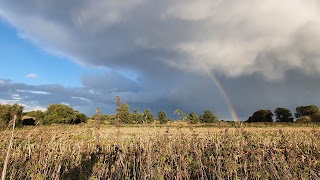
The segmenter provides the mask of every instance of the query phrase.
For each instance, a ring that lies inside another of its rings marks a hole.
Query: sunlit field
[[[235,124],[230,127],[222,123],[210,126],[191,126],[180,124],[170,124],[162,127],[158,125],[117,127],[108,125],[102,125],[98,128],[91,123],[83,125],[59,125],[27,127],[14,130],[14,139],[6,172],[6,179],[149,179],[320,179],[320,130],[317,124],[303,127],[278,125],[266,126],[268,125]],[[11,130],[0,131],[0,167],[2,173],[7,150],[11,135]]]

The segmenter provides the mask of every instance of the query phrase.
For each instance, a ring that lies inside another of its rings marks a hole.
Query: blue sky
[[[211,110],[222,119],[233,120],[229,103],[241,120],[245,120],[257,110],[262,109],[273,110],[278,107],[286,107],[293,110],[300,105],[319,104],[320,56],[319,52],[320,42],[320,3],[316,0],[302,1],[284,0],[280,2],[276,0],[257,1],[245,0],[241,1],[225,0],[183,0],[154,2],[146,0],[119,1],[115,0],[103,0],[96,2],[81,0],[59,1],[37,1],[0,0],[0,103],[19,103],[25,105],[25,110],[40,109],[44,110],[50,103],[64,103],[91,116],[97,107],[101,108],[103,113],[115,113],[115,96],[121,96],[122,102],[128,103],[133,111],[136,107],[141,111],[149,107],[155,114],[160,110],[166,110],[170,118],[174,116],[173,112],[178,108],[188,113],[195,111],[200,114],[206,109]]]
[[[13,27],[4,21],[0,21],[1,39],[0,49],[1,49],[0,59],[1,59],[0,73],[0,77],[6,79],[10,79],[16,82],[23,82],[29,84],[35,85],[46,84],[60,84],[66,86],[77,87],[81,87],[82,85],[79,78],[82,74],[91,72],[92,70],[76,64],[65,58],[53,55],[46,52],[44,50],[19,36],[19,32]],[[31,74],[36,74],[38,77],[26,77]]]

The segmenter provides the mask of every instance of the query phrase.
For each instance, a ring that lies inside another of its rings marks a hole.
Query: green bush
[[[7,126],[10,121],[14,118],[14,115],[18,116],[17,117],[16,122],[16,126],[21,126],[22,124],[22,119],[21,121],[22,115],[22,114],[24,107],[20,105],[16,104],[11,105],[9,104],[0,104],[0,122],[1,126]]]
[[[88,117],[83,114],[81,114],[77,111],[76,111],[72,108],[66,105],[62,104],[50,104],[45,114],[44,123],[47,124],[57,123],[72,124],[76,124],[87,121]]]

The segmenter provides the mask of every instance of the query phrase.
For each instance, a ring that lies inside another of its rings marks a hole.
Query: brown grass
[[[94,125],[82,125],[78,126],[66,125],[56,125],[31,128],[23,128],[16,131],[11,151],[11,155],[7,170],[7,179],[147,179],[320,179],[320,129],[316,127],[273,127],[263,128],[259,127],[239,128],[193,127],[159,127],[155,126],[149,127],[122,127],[118,128],[105,125],[101,126],[99,132],[99,145],[97,145]],[[5,150],[9,143],[10,131],[1,131],[0,136],[0,167],[2,167],[6,154]]]
[[[7,151],[5,159],[3,165],[2,174],[2,178],[0,179],[5,180],[6,176],[6,173],[9,160],[10,156],[10,154],[11,150],[14,137],[14,133],[15,127],[17,116],[15,115],[12,121],[12,126],[11,135]]]

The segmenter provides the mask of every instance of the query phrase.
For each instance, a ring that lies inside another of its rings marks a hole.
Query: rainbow
[[[215,84],[218,88],[220,92],[224,98],[227,104],[229,110],[231,114],[234,121],[239,122],[239,118],[231,102],[230,98],[227,94],[227,93],[224,88],[220,82],[214,75],[214,74],[211,73],[209,69],[208,68],[207,72],[209,76],[214,82]]]

